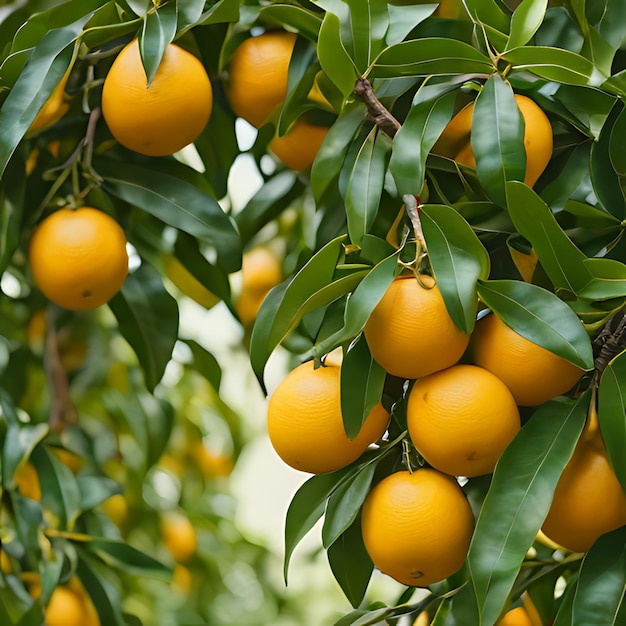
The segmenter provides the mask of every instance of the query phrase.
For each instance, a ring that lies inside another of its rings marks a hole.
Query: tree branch
[[[368,113],[368,119],[373,122],[384,132],[390,137],[393,138],[402,125],[397,120],[378,99],[374,93],[371,83],[367,79],[361,78],[355,82],[354,92],[366,105]]]

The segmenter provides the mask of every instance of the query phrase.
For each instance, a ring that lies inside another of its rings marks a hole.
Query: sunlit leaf
[[[540,26],[544,18],[548,4],[548,0],[523,0],[513,13],[511,20],[511,24],[509,38],[506,49],[510,49],[527,44]]]

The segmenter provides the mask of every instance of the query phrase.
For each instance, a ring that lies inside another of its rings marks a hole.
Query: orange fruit
[[[315,369],[313,361],[308,361],[295,368],[281,381],[269,399],[267,413],[268,434],[275,450],[284,462],[298,470],[316,474],[333,471],[348,465],[360,457],[367,447],[376,441],[385,433],[390,417],[380,403],[373,408],[356,437],[350,440],[345,432],[340,403],[340,365],[328,364]]]
[[[289,64],[296,40],[296,34],[278,30],[279,31],[268,31],[258,36],[246,39],[237,49],[231,59],[229,67],[229,80],[226,91],[229,102],[235,114],[244,119],[257,128],[261,127],[268,119],[276,107],[283,104],[287,94],[288,74]]]
[[[583,374],[583,370],[568,361],[523,337],[510,327],[494,314],[485,316],[477,322],[470,343],[470,354],[474,363],[490,371],[503,381],[510,389],[518,405],[523,406],[537,406],[571,389]]]
[[[14,479],[17,485],[17,488],[19,492],[23,497],[38,501],[41,501],[41,490],[39,478],[37,471],[30,461],[27,461],[20,465],[14,475]]]
[[[181,513],[175,512],[169,512],[163,516],[161,526],[163,542],[176,561],[180,562],[184,562],[190,559],[196,551],[197,545],[197,539],[195,529],[189,519]]]
[[[515,100],[525,123],[524,143],[527,159],[526,171],[524,181],[528,186],[533,186],[543,172],[551,158],[553,147],[553,134],[550,121],[542,110],[531,98],[515,93]],[[452,119],[447,126],[433,148],[433,152],[453,159],[460,163],[476,168],[476,164],[470,141],[474,103],[472,102],[459,111]]]
[[[365,547],[376,568],[404,585],[423,587],[441,581],[459,570],[465,560],[469,547],[474,525],[472,510],[461,488],[453,478],[433,469],[425,468],[412,472],[400,471],[383,478],[367,495],[362,508],[362,535]]]
[[[126,249],[126,240],[123,230],[112,217],[94,208],[83,207],[75,210],[67,208],[56,211],[40,223],[32,236],[29,254],[30,264],[35,282],[47,298],[65,308],[75,311],[93,309],[109,301],[120,289],[128,273],[128,257]]]
[[[103,509],[108,518],[117,526],[120,527],[124,524],[128,514],[128,503],[125,496],[122,494],[114,494],[105,500],[102,504]]]
[[[420,279],[427,288],[421,286],[414,276],[402,276],[393,280],[383,297],[372,312],[364,328],[365,336],[372,356],[388,373],[403,378],[412,379],[422,377],[455,364],[463,354],[471,337],[457,328],[448,313],[439,289],[432,277],[421,274]]]
[[[236,311],[243,326],[249,326],[254,322],[262,303],[270,290],[282,281],[282,267],[278,258],[266,247],[260,246],[250,250],[243,255],[241,274],[242,284],[235,305]]]
[[[626,524],[626,496],[609,463],[594,407],[591,411],[588,421],[573,453],[562,473],[556,487],[550,509],[542,527],[543,533],[558,545],[575,552],[586,552],[601,535],[616,529]]]
[[[441,471],[450,475],[471,477],[491,473],[502,453],[520,429],[520,416],[515,400],[508,389],[497,377],[486,370],[472,365],[460,364],[419,379],[410,390],[407,407],[407,424],[410,436],[416,448],[429,464]]]
[[[98,626],[100,622],[95,611],[88,608],[84,597],[68,585],[62,585],[55,588],[45,609],[45,622],[46,626]]]
[[[147,77],[141,61],[138,43],[136,39],[123,48],[113,63],[105,79],[102,94],[102,113],[111,132],[117,141],[128,149],[149,156],[163,156],[173,154],[196,140],[207,124],[212,111],[213,97],[211,82],[201,61],[191,53],[174,44],[168,44],[162,60],[151,83],[147,86]]]
[[[275,136],[268,147],[280,160],[287,168],[297,171],[303,171],[310,168],[329,129],[328,127],[313,125],[301,118],[296,121],[287,134],[281,137]]]
[[[498,626],[533,626],[532,622],[525,608],[520,606],[510,610],[506,613],[502,619],[498,622]]]

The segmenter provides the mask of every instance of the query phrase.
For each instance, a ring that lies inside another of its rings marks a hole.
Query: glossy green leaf
[[[548,511],[556,484],[573,451],[586,419],[589,396],[585,394],[575,401],[551,401],[538,409],[503,453],[496,467],[490,487],[479,516],[467,560],[472,586],[483,623],[495,623],[505,603],[528,549],[532,544]],[[458,605],[454,607],[455,613],[464,609]]]
[[[623,147],[626,140],[626,109],[622,108],[612,126],[609,143],[609,154],[612,166],[615,172],[620,176],[626,176],[626,156],[624,153]]]
[[[362,333],[344,354],[341,371],[341,407],[345,431],[350,439],[354,439],[358,434],[363,424],[376,404],[380,402],[387,372],[374,360],[371,355],[364,335]]]
[[[386,34],[385,41],[388,46],[392,46],[403,41],[415,27],[431,15],[437,7],[437,3],[428,3],[426,4],[404,5],[396,5],[388,4],[389,20],[389,26]]]
[[[311,186],[315,198],[318,203],[332,183],[338,176],[344,162],[348,148],[364,122],[366,114],[361,103],[356,101],[351,104],[346,105],[343,112],[329,130],[319,150],[311,169]]]
[[[620,623],[616,620],[626,592],[626,526],[601,536],[594,544],[584,557],[580,570],[572,605],[572,625],[589,626],[616,626]]]
[[[177,20],[177,29],[181,30],[185,29],[198,22],[202,15],[205,4],[204,0],[184,0],[176,2]]]
[[[361,74],[365,73],[376,56],[381,50],[384,43],[384,37],[389,25],[389,15],[385,2],[366,0],[344,0],[350,9],[350,19],[351,41],[354,61],[357,69]]]
[[[344,315],[344,323],[342,327],[330,336],[315,345],[308,355],[311,358],[319,358],[334,348],[355,337],[361,332],[373,310],[383,296],[394,277],[398,266],[396,252],[380,262],[364,277],[348,299]]]
[[[548,6],[548,0],[523,0],[512,14],[509,38],[506,49],[512,49],[519,46],[523,46],[529,42],[542,23]]]
[[[196,341],[192,339],[187,339],[183,341],[191,350],[193,357],[193,368],[206,379],[216,391],[219,391],[222,377],[222,370],[217,358]]]
[[[325,73],[346,98],[353,90],[355,82],[359,76],[358,72],[341,39],[341,24],[339,18],[331,12],[326,12],[319,33],[317,49],[318,56],[321,66]]]
[[[476,168],[479,181],[488,195],[501,206],[506,206],[506,182],[510,180],[523,180],[526,168],[526,153],[524,145],[524,135],[525,127],[524,120],[518,108],[510,85],[497,75],[488,79],[476,99],[472,118],[471,141],[472,150],[476,161]]]
[[[493,73],[494,68],[489,58],[475,48],[464,42],[440,37],[428,37],[421,39],[414,39],[396,44],[385,49],[379,56],[374,65],[374,75],[379,78],[396,78],[402,76],[426,76],[431,74],[450,75],[455,75],[467,73]]]
[[[626,444],[626,352],[623,352],[610,361],[602,375],[598,390],[598,416],[609,461],[617,477],[626,491],[626,459],[623,451]]]
[[[559,83],[586,86],[599,86],[607,78],[588,59],[574,52],[568,50],[543,46],[525,46],[513,49],[503,53],[502,58],[513,66],[511,72],[529,72],[543,78]]]
[[[427,204],[421,207],[420,215],[429,258],[437,283],[449,313],[456,326],[465,332],[471,332],[475,322],[478,303],[476,288],[478,278],[485,278],[489,275],[490,261],[486,250],[469,225],[461,215],[451,207],[444,205]]]
[[[29,458],[32,452],[39,442],[42,441],[49,431],[49,425],[43,423],[34,425],[24,425],[10,424],[7,429],[2,452],[2,484],[9,489],[15,487],[14,474],[18,467]]]
[[[198,25],[204,25],[224,23],[235,23],[239,20],[240,0],[219,0],[207,9],[200,17],[197,22]]]
[[[150,11],[145,15],[143,28],[139,35],[139,49],[147,80],[146,87],[149,87],[157,71],[167,47],[173,40],[176,34],[177,24],[177,11],[175,3],[167,3],[155,11]]]
[[[469,14],[476,23],[483,27],[488,27],[502,33],[507,33],[510,26],[507,14],[503,11],[501,6],[494,0],[466,0],[466,4]]]
[[[391,145],[390,139],[382,133],[372,131],[359,150],[350,172],[345,196],[348,231],[351,242],[357,245],[361,245],[362,237],[369,232],[377,214],[383,189],[386,170],[386,166]]]
[[[393,138],[392,153],[389,165],[389,171],[393,177],[400,197],[406,194],[420,195],[424,181],[426,161],[431,149],[452,117],[456,93],[449,87],[432,99],[421,99],[421,94],[427,90],[420,89],[417,93],[412,106],[402,126]]]
[[[285,522],[285,543],[284,566],[283,571],[285,582],[287,582],[289,564],[294,549],[303,538],[313,527],[323,515],[328,498],[351,472],[351,468],[344,468],[334,472],[316,475],[310,478],[302,484],[293,497],[287,511]]]
[[[103,188],[113,195],[151,214],[166,224],[173,226],[213,246],[217,252],[218,262],[227,272],[237,271],[240,267],[241,259],[241,247],[237,231],[233,223],[214,198],[194,185],[174,175],[127,162],[116,161],[100,157],[95,164],[95,168],[104,179]]]
[[[353,607],[359,606],[365,595],[374,567],[363,543],[361,532],[360,517],[355,520],[347,529],[327,550],[327,554],[330,566],[334,576],[345,595]]]
[[[536,285],[517,280],[493,280],[478,282],[478,292],[482,301],[508,325],[525,338],[560,356],[587,371],[593,367],[593,355],[590,339],[579,319],[569,306],[552,293]]]
[[[591,258],[583,260],[585,269],[591,273],[592,279],[589,283],[580,288],[577,293],[582,298],[594,300],[606,300],[626,296],[626,265],[616,259],[602,258]]]
[[[144,263],[137,271],[129,275],[120,292],[109,302],[110,306],[118,321],[120,331],[137,355],[144,374],[146,386],[151,390],[158,384],[172,355],[172,351],[178,335],[178,307],[176,301],[166,290],[159,274],[151,267]]]
[[[301,34],[311,40],[316,42],[322,21],[322,16],[301,6],[292,5],[285,3],[276,2],[269,5],[262,7],[260,14],[261,18],[272,22],[283,27],[288,25],[295,29]]]
[[[350,527],[355,520],[370,489],[377,463],[368,463],[359,471],[345,480],[330,496],[327,504],[322,531],[322,545],[327,549]]]

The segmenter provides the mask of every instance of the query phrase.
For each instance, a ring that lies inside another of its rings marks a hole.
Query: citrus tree
[[[262,609],[246,615],[227,563],[247,562],[260,572],[267,562],[265,549],[233,535],[232,516],[212,504],[245,441],[240,418],[220,396],[222,364],[178,324],[182,295],[209,309],[218,302],[242,325],[242,341],[261,390],[268,391],[267,432],[278,456],[308,477],[291,501],[285,520],[284,579],[295,548],[318,522],[331,573],[346,596],[346,613],[336,624],[621,624],[624,620],[626,521],[624,302],[626,297],[624,156],[626,76],[626,4],[611,0],[460,0],[435,3],[334,0],[291,2],[94,0],[56,4],[27,2],[8,8],[0,29],[3,51],[0,67],[1,281],[0,439],[2,454],[2,621],[17,624],[117,624],[266,622],[281,593],[269,587]],[[233,205],[231,176],[243,155],[254,163],[261,185],[243,207]],[[291,354],[292,371],[269,390],[266,367],[277,349]],[[392,601],[367,593],[374,569],[398,583]],[[206,445],[217,431],[219,446]]]

